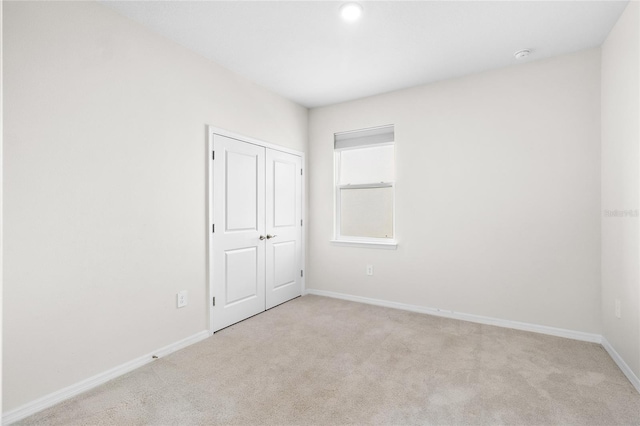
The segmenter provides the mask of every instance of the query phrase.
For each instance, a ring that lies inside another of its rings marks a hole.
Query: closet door
[[[267,149],[266,154],[266,301],[266,309],[270,308],[301,295],[302,282],[301,273],[302,214],[302,194],[301,157],[275,150]]]
[[[265,233],[265,148],[215,134],[212,142],[216,157],[213,163],[213,220],[214,226],[211,243],[212,289],[215,302],[212,313],[214,332],[265,310],[265,242],[264,237]]]

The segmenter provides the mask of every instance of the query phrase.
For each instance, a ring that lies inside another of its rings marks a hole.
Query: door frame
[[[301,269],[306,272],[306,231],[307,221],[305,203],[306,205],[306,160],[304,152],[299,151],[246,136],[220,128],[211,125],[207,125],[206,162],[207,173],[206,190],[206,231],[207,235],[206,256],[207,303],[208,309],[208,326],[209,335],[213,335],[214,326],[213,321],[213,263],[211,262],[212,246],[214,235],[213,228],[214,222],[213,211],[214,213],[213,194],[213,151],[214,135],[224,136],[232,139],[266,148],[283,152],[301,157],[302,166],[301,201],[301,216],[303,220],[301,238]],[[303,272],[301,279],[301,295],[306,294],[306,274]]]

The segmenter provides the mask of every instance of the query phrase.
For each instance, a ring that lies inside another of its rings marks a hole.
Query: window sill
[[[330,240],[330,244],[338,246],[356,247],[367,248],[379,249],[392,250],[396,250],[398,245],[397,241],[393,240],[386,242],[361,241],[353,240]]]

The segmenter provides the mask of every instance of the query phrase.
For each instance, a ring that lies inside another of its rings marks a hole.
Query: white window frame
[[[330,241],[336,245],[389,249],[396,249],[398,244],[396,238],[396,219],[395,202],[396,192],[395,190],[396,182],[385,182],[361,184],[339,184],[340,180],[341,153],[348,150],[363,149],[372,147],[393,146],[395,151],[395,141],[384,143],[379,143],[334,149],[334,238]],[[388,238],[345,236],[341,235],[341,189],[348,189],[389,188],[393,188],[392,217],[392,222],[393,238]]]

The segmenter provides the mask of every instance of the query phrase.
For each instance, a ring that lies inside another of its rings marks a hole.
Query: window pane
[[[339,184],[343,185],[350,184],[377,183],[382,182],[394,182],[394,145],[384,145],[353,149],[340,151],[340,180]]]
[[[386,187],[382,188],[350,189],[340,189],[340,204],[341,212],[340,235],[347,236],[381,238],[393,238],[393,187]]]

